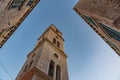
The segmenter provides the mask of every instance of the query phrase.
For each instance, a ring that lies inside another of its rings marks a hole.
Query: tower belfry
[[[16,79],[17,80],[69,80],[68,77],[67,62],[66,60],[67,56],[64,51],[64,40],[62,36],[62,33],[52,24],[42,35],[38,40],[37,44],[33,50],[27,55],[27,59],[21,70],[18,75]]]

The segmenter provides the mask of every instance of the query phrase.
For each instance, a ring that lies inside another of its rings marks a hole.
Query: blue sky
[[[63,34],[65,41],[65,52],[67,53],[68,57],[68,58],[69,80],[120,80],[120,58],[103,40],[85,23],[73,9],[73,8],[78,1],[79,0],[41,0],[39,3],[25,20],[15,32],[9,39],[6,43],[0,50],[0,61],[6,68],[9,73],[10,73],[14,80],[20,70],[26,59],[26,55],[33,49],[40,35],[44,32],[46,28],[48,28],[50,24],[54,24]],[[0,80],[11,80],[11,79],[2,67],[0,64]]]

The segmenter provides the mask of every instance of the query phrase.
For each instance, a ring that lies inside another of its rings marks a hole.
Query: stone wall
[[[80,0],[76,6],[78,9],[86,10],[86,11],[99,15],[110,19],[114,21],[120,16],[120,1],[118,0]]]
[[[30,0],[25,0],[23,4],[22,4],[20,9],[16,8],[10,8],[10,4],[11,5],[13,0],[0,0],[0,47],[2,47],[2,46],[12,34],[18,27],[21,23],[27,16],[30,12],[35,6],[38,2],[40,0],[34,0],[34,1],[31,5],[27,5],[29,1]]]

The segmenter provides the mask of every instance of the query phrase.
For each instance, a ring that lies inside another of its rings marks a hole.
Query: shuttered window
[[[9,8],[20,8],[24,2],[26,0],[14,0],[10,6]]]
[[[92,25],[96,26],[96,25],[92,18],[88,16],[84,15],[83,14],[84,17],[87,21],[89,23]]]
[[[101,27],[107,32],[105,33],[108,33],[111,37],[120,42],[120,33],[115,30],[114,30],[106,25],[101,23],[100,22]]]
[[[26,5],[30,6],[34,1],[35,0],[29,0],[28,4]]]

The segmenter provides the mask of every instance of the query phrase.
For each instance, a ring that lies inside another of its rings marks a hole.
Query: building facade
[[[79,1],[74,8],[75,11],[88,23],[91,27],[105,42],[119,55],[120,55],[120,1],[118,0],[79,0]]]
[[[0,47],[4,46],[3,45],[13,33],[18,27],[21,23],[27,16],[36,5],[39,1],[40,0],[0,0]]]
[[[54,25],[50,25],[50,26],[43,34],[38,40],[37,44],[33,50],[28,54],[27,59],[25,63],[19,73],[16,79],[17,80],[69,80],[68,77],[67,62],[66,60],[67,56],[64,51],[64,40],[62,36],[62,34]]]

